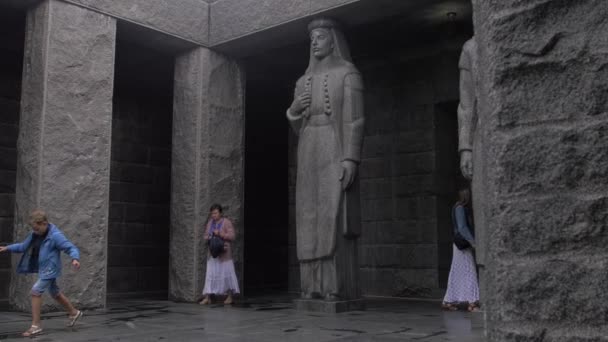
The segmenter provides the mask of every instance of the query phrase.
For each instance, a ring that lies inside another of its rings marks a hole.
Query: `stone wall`
[[[157,52],[120,42],[117,48],[116,72],[112,128],[112,144],[110,205],[110,221],[108,239],[108,296],[130,295],[167,297],[169,248],[169,219],[170,207],[172,98],[173,72],[173,57],[161,55]]]
[[[476,31],[483,74],[480,99],[484,145],[484,198],[488,243],[488,290],[487,316],[488,341],[606,341],[606,331],[608,272],[608,258],[606,226],[608,219],[608,39],[608,6],[602,0],[572,1],[504,1],[474,1]]]
[[[456,107],[458,99],[458,60],[460,52],[459,42],[464,42],[464,37],[457,37],[453,43],[421,47],[418,51],[396,52],[400,58],[384,58],[383,64],[372,58],[356,63],[363,74],[365,83],[366,126],[362,163],[360,167],[363,232],[360,240],[359,260],[361,272],[360,276],[363,295],[437,296],[445,285],[451,259],[451,231],[450,208],[454,199],[458,180]],[[299,274],[295,248],[294,196],[295,186],[295,138],[290,135],[289,183],[290,189],[290,224],[289,247],[290,263],[289,282],[291,291],[299,291]]]
[[[25,14],[17,11],[3,10],[0,14],[0,39],[3,43],[0,52],[0,197],[0,246],[13,242],[13,227],[15,188],[17,157],[17,143],[19,116],[19,107],[21,87],[21,72],[22,68],[25,22]],[[7,305],[11,273],[10,254],[4,252],[0,257],[0,307]]]
[[[449,120],[451,114],[455,119],[458,83],[458,50],[449,50],[397,64],[386,64],[371,68],[361,65],[366,82],[366,114],[368,119],[361,168],[361,188],[363,233],[360,243],[360,258],[362,289],[366,295],[389,295],[420,296],[433,295],[445,278],[451,254],[444,255],[445,248],[451,252],[451,244],[439,243],[444,232],[452,230],[449,217],[451,193],[453,198],[457,176],[452,153],[456,154],[455,120]],[[450,141],[446,137],[451,137],[454,150],[449,152]]]

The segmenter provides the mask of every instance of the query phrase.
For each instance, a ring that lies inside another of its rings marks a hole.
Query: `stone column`
[[[243,252],[243,185],[244,99],[244,71],[237,63],[206,48],[198,48],[177,57],[175,67],[172,172],[170,266],[169,297],[174,300],[194,301],[200,297],[204,284],[207,248],[204,242],[204,227],[207,221],[209,207],[215,202],[225,206],[224,214],[233,221],[238,237],[232,249],[238,277],[242,288]]]
[[[27,19],[21,115],[18,143],[18,154],[14,240],[22,240],[30,230],[27,221],[30,211],[38,207],[48,212],[50,221],[58,225],[69,239],[80,248],[82,268],[77,274],[69,269],[69,258],[63,257],[64,268],[59,287],[80,307],[101,307],[105,305],[106,287],[106,239],[108,224],[109,182],[114,54],[116,23],[112,18],[56,0],[46,0],[28,12]],[[29,310],[32,277],[14,276],[11,285],[11,304],[17,308]],[[18,255],[13,258],[13,262],[18,261]]]
[[[487,341],[599,341],[607,339],[606,318],[608,314],[608,235],[605,230],[608,219],[608,93],[608,7],[603,0],[577,1],[529,1],[509,0],[495,1],[473,0],[481,70],[480,111],[486,114],[482,122],[484,171],[483,180],[485,222],[487,229],[486,277]]]

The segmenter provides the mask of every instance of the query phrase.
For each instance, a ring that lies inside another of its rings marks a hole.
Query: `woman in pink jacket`
[[[211,295],[227,295],[224,304],[229,305],[233,303],[232,295],[240,293],[239,287],[232,258],[231,245],[235,238],[235,232],[234,227],[231,221],[223,216],[221,204],[213,204],[210,209],[210,219],[206,226],[205,234],[205,238],[208,242],[214,235],[220,237],[224,242],[224,250],[218,257],[212,257],[211,253],[207,253],[207,263],[205,283],[203,293],[204,297],[200,304],[204,305],[211,303]]]

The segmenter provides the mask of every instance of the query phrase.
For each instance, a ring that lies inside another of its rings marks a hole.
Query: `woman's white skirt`
[[[443,302],[446,303],[474,303],[479,301],[479,288],[476,267],[472,251],[470,248],[464,250],[460,250],[453,244],[453,257],[449,277],[447,290]]]
[[[207,265],[204,290],[203,291],[203,295],[212,294],[226,294],[230,292],[234,294],[240,293],[238,282],[235,271],[233,260],[227,260],[221,261],[220,258],[212,258],[210,255],[207,259]]]

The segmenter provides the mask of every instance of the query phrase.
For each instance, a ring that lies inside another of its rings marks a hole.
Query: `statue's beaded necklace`
[[[329,74],[325,74],[323,80],[324,100],[324,112],[327,116],[331,115],[332,110],[331,109],[330,97],[328,83]]]
[[[323,74],[323,82],[324,104],[324,113],[329,116],[332,112],[331,104],[331,100],[329,90],[329,83],[328,85],[329,74]],[[307,75],[305,82],[305,91],[311,94],[312,90],[312,75]],[[304,117],[309,117],[311,112],[307,110]]]

